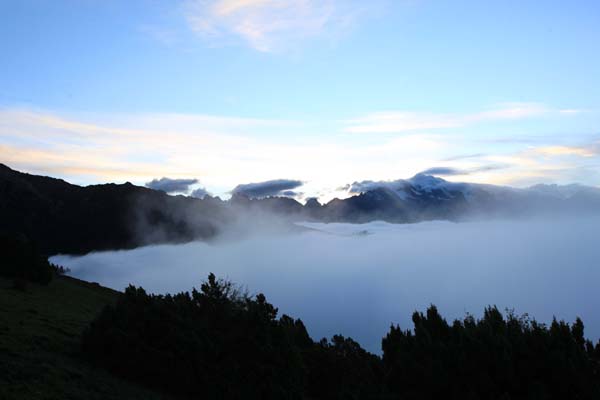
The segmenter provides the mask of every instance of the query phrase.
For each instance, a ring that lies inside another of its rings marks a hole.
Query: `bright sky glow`
[[[213,194],[224,195],[238,184],[276,179],[297,179],[306,183],[299,191],[326,199],[342,194],[335,190],[352,181],[406,178],[429,168],[452,168],[466,172],[446,179],[523,186],[539,183],[581,183],[600,187],[600,3],[595,1],[549,2],[528,1],[314,0],[67,1],[8,0],[0,3],[0,162],[27,172],[57,176],[79,184],[131,181],[139,185],[159,177],[196,179]]]

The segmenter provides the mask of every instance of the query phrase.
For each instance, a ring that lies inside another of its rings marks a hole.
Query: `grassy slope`
[[[117,378],[86,363],[79,352],[79,338],[82,331],[103,306],[115,300],[119,292],[67,277],[60,277],[54,279],[47,287],[29,283],[25,292],[12,289],[12,281],[0,277],[0,399],[156,399],[164,397]]]

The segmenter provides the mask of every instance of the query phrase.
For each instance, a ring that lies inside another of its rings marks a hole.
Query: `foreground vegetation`
[[[95,362],[119,375],[158,389],[187,397],[202,398],[253,399],[278,399],[312,397],[333,398],[355,396],[366,397],[372,390],[380,391],[377,382],[379,359],[361,349],[357,343],[339,336],[331,342],[313,343],[301,321],[286,316],[276,319],[277,311],[261,294],[253,298],[239,292],[231,283],[217,280],[212,274],[199,291],[163,296],[148,295],[143,289],[130,286],[114,306],[106,307],[85,333],[83,339],[84,352]]]
[[[81,334],[105,306],[113,304],[122,293],[93,284],[65,276],[66,269],[52,264],[38,251],[38,247],[24,237],[0,234],[0,400],[45,399],[157,399],[166,397],[119,378],[88,363],[81,351]]]
[[[97,285],[58,275],[46,285],[28,283],[25,290],[14,289],[12,279],[0,278],[0,399],[6,400],[41,399],[153,399],[165,398],[149,390],[123,380],[88,363],[81,353],[81,333],[97,315],[103,307],[116,301],[120,293]]]
[[[330,341],[313,342],[301,321],[285,316],[277,319],[277,310],[261,295],[251,297],[239,292],[231,283],[217,280],[212,273],[199,291],[163,296],[149,295],[143,289],[130,286],[114,305],[107,306],[82,336],[84,352],[91,361],[119,375],[157,389],[186,397],[228,399],[438,399],[442,398],[491,399],[600,399],[600,343],[595,346],[584,338],[584,325],[579,319],[572,325],[554,320],[549,327],[511,313],[505,316],[494,307],[487,308],[480,321],[468,316],[449,325],[432,305],[425,314],[416,312],[413,316],[414,330],[405,330],[393,325],[382,342],[383,356],[379,358],[365,351],[352,339],[336,336]]]
[[[149,294],[131,285],[122,293],[64,276],[62,268],[50,264],[26,241],[0,237],[1,262],[0,277],[0,399],[143,399],[166,398],[257,399],[600,399],[600,346],[585,339],[583,322],[578,318],[572,325],[557,320],[547,326],[509,312],[504,315],[494,307],[487,308],[479,321],[470,315],[449,324],[432,305],[425,313],[414,312],[412,330],[393,326],[382,341],[382,357],[370,354],[352,339],[337,335],[330,340],[313,341],[301,321],[285,315],[278,318],[278,311],[263,295],[249,296],[230,282],[218,280],[212,273],[198,290],[166,296]]]

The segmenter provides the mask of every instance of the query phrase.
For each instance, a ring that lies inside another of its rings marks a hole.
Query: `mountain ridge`
[[[418,174],[411,178],[384,182],[369,181],[355,182],[347,187],[350,197],[342,199],[336,198],[324,204],[310,198],[304,205],[292,198],[278,197],[251,198],[238,193],[229,200],[208,196],[201,199],[179,195],[173,197],[163,192],[127,183],[83,186],[73,185],[61,179],[22,173],[0,163],[0,233],[24,236],[38,244],[46,254],[67,253],[84,253],[92,251],[132,248],[149,244],[185,242],[195,240],[212,240],[223,234],[237,232],[243,234],[270,226],[278,229],[293,230],[291,223],[304,220],[322,222],[342,222],[359,223],[381,220],[394,223],[410,223],[435,219],[456,221],[488,217],[518,217],[543,213],[553,216],[564,214],[569,215],[584,212],[600,213],[600,189],[581,185],[537,185],[524,189],[483,184],[455,183],[430,175]]]

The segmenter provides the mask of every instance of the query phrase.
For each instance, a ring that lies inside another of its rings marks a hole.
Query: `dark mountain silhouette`
[[[326,221],[366,222],[379,219],[390,222],[415,222],[434,219],[447,220],[460,220],[487,217],[509,217],[543,215],[552,216],[582,213],[600,213],[600,189],[576,184],[562,186],[554,185],[538,185],[523,189],[495,185],[449,182],[439,178],[421,173],[407,180],[403,180],[375,182],[371,181],[356,182],[349,186],[349,193],[358,195],[343,200],[335,199],[323,206],[320,211],[320,218]]]
[[[472,218],[544,214],[552,216],[585,212],[600,213],[600,189],[578,185],[539,185],[525,189],[488,185],[450,182],[425,174],[418,174],[411,179],[386,182],[356,182],[349,186],[350,197],[322,204],[316,199],[309,199],[304,205],[288,197],[251,198],[241,193],[235,193],[228,202],[208,195],[202,199],[183,196],[170,196],[163,192],[133,185],[131,183],[95,185],[84,187],[70,184],[62,180],[22,173],[0,164],[0,233],[20,235],[37,244],[44,254],[83,253],[95,250],[130,248],[148,244],[212,239],[222,233],[232,232],[245,234],[257,229],[293,229],[292,222],[304,220],[330,222],[347,222],[360,223],[379,220],[395,223],[408,223],[429,220],[462,220]]]
[[[326,221],[343,221],[360,223],[378,220],[400,223],[413,222],[435,219],[454,219],[465,212],[468,205],[464,196],[461,192],[445,193],[437,189],[431,194],[413,196],[403,199],[389,189],[381,187],[373,189],[344,200],[335,199],[322,207],[321,218]]]
[[[0,232],[13,235],[23,235],[37,244],[42,252],[49,253],[82,253],[94,250],[132,248],[142,244],[190,240],[196,238],[208,239],[217,235],[219,227],[228,219],[221,201],[213,199],[200,200],[181,196],[169,196],[162,192],[136,186],[129,183],[97,185],[82,187],[57,179],[21,173],[0,164]]]

